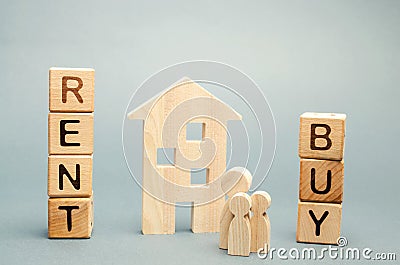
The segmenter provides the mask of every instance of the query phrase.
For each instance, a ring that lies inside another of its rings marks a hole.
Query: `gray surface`
[[[178,209],[177,234],[172,236],[144,236],[140,234],[140,190],[130,176],[123,159],[121,144],[121,124],[128,97],[143,80],[163,67],[182,61],[196,59],[210,59],[231,64],[251,76],[267,95],[277,122],[277,147],[276,158],[268,178],[261,188],[270,192],[274,202],[269,213],[272,224],[272,246],[288,248],[305,245],[295,243],[299,162],[297,151],[299,115],[306,110],[343,112],[348,114],[345,165],[345,187],[342,234],[348,238],[350,247],[370,247],[377,251],[398,252],[398,241],[400,234],[398,153],[400,129],[399,121],[400,41],[400,1],[286,1],[246,3],[203,1],[190,4],[186,1],[166,3],[141,3],[130,1],[109,3],[97,1],[2,1],[0,11],[0,104],[1,112],[0,257],[0,264],[138,264],[142,263],[187,264],[208,264],[273,263],[253,256],[247,259],[228,256],[217,247],[217,235],[196,235],[189,232],[189,209]],[[95,152],[94,168],[95,229],[91,240],[47,240],[47,199],[46,190],[47,152],[47,99],[48,95],[47,72],[50,66],[92,67],[96,69]]]

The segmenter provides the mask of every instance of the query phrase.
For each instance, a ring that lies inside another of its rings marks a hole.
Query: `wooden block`
[[[52,155],[48,157],[48,197],[88,197],[92,196],[92,155]]]
[[[296,238],[297,242],[331,244],[337,244],[337,241],[340,236],[340,229],[342,208],[341,204],[322,203],[298,202],[298,217]]]
[[[72,114],[68,113],[49,113],[48,118],[48,140],[49,154],[93,154],[93,114],[89,113],[85,114],[81,113]]]
[[[93,202],[92,197],[88,198],[49,198],[48,203],[48,238],[90,238],[93,225]]]
[[[270,221],[266,211],[271,205],[271,197],[267,192],[263,191],[258,191],[253,193],[251,197],[251,205],[252,203],[251,211],[254,213],[250,220],[251,230],[251,241],[250,248],[251,252],[258,252],[259,249],[263,249],[263,253],[268,253],[270,246]]]
[[[251,206],[251,200],[250,196],[245,193],[237,193],[231,198],[230,205],[230,209],[234,216],[229,228],[228,243],[228,254],[230,255],[249,256],[250,252],[251,228],[249,218],[249,213]]]
[[[235,167],[225,172],[221,177],[221,187],[224,193],[228,196],[228,200],[226,201],[221,213],[220,222],[220,234],[219,247],[222,249],[228,249],[228,241],[229,227],[231,222],[234,217],[229,208],[230,203],[230,199],[237,193],[242,192],[247,192],[250,188],[252,181],[252,176],[250,172],[246,169],[241,167]]]
[[[333,160],[342,160],[344,151],[345,124],[346,116],[345,114],[324,113],[303,113],[300,118],[299,152],[299,156],[302,158],[309,158]]]
[[[332,203],[341,203],[343,195],[344,171],[344,165],[343,161],[318,160],[314,159],[300,159],[300,179],[299,196],[301,201],[310,201]]]
[[[95,72],[94,69],[84,68],[50,68],[49,73],[49,108],[51,112],[94,112],[94,76]]]

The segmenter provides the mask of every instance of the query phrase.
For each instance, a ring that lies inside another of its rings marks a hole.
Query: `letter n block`
[[[48,238],[90,238],[93,225],[93,202],[92,197],[88,198],[49,198],[48,203]]]
[[[299,200],[298,207],[298,217],[296,238],[297,242],[331,244],[337,244],[337,241],[340,236],[340,229],[342,208],[341,204],[322,203],[300,202]]]
[[[48,146],[50,155],[57,154],[85,154],[89,155],[93,153],[93,113],[78,113],[74,114],[68,113],[49,113],[48,130]]]
[[[343,195],[344,173],[344,165],[343,161],[322,160],[310,159],[300,159],[300,178],[299,197],[301,201],[309,201],[329,203],[341,203]]]
[[[305,113],[300,116],[299,154],[300,158],[310,158],[332,160],[342,160],[344,151],[345,124],[346,116],[345,114],[324,113]]]
[[[48,157],[48,197],[88,197],[92,196],[92,155],[52,155]]]
[[[94,69],[84,68],[50,68],[49,73],[49,110],[52,112],[94,112],[94,76],[95,72]]]

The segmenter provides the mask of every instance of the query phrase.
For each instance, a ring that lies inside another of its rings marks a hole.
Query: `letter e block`
[[[341,203],[343,195],[344,171],[344,165],[343,161],[320,160],[312,159],[300,159],[300,178],[299,197],[301,201],[309,201],[331,203]]]
[[[48,238],[90,238],[93,225],[93,202],[92,198],[49,198],[48,203]]]
[[[332,244],[336,245],[337,241],[340,236],[340,229],[342,208],[341,204],[322,203],[298,202],[298,218],[296,238],[297,242],[311,243]]]
[[[49,125],[48,130],[48,150],[50,155],[57,154],[85,154],[89,155],[93,153],[93,113],[78,113],[74,114],[66,113],[49,113],[48,120]]]
[[[50,68],[49,73],[49,108],[51,112],[94,112],[94,76],[95,72],[94,69],[84,68]]]
[[[333,160],[342,160],[344,151],[345,124],[346,116],[345,114],[324,113],[305,113],[300,116],[299,154],[300,158],[309,158]]]
[[[48,157],[48,197],[90,197],[92,194],[92,155],[52,155]]]

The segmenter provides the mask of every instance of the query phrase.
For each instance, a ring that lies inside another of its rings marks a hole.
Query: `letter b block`
[[[92,194],[92,155],[52,155],[48,157],[48,197],[90,197]]]
[[[48,238],[90,238],[93,225],[93,202],[92,198],[49,198],[48,203]]]
[[[332,160],[342,160],[344,151],[345,124],[346,116],[345,114],[324,113],[305,113],[300,116],[299,155],[302,158],[310,158]]]
[[[93,153],[93,113],[82,114],[80,113],[74,114],[54,113],[50,113],[48,117],[49,121],[48,134],[48,139],[49,155],[58,154],[87,154],[89,155]]]
[[[340,229],[342,208],[341,204],[322,203],[298,202],[298,217],[296,238],[297,242],[331,244],[337,244],[337,241],[340,236]]]
[[[49,73],[49,108],[51,112],[94,112],[94,69],[84,68],[50,68]]]

